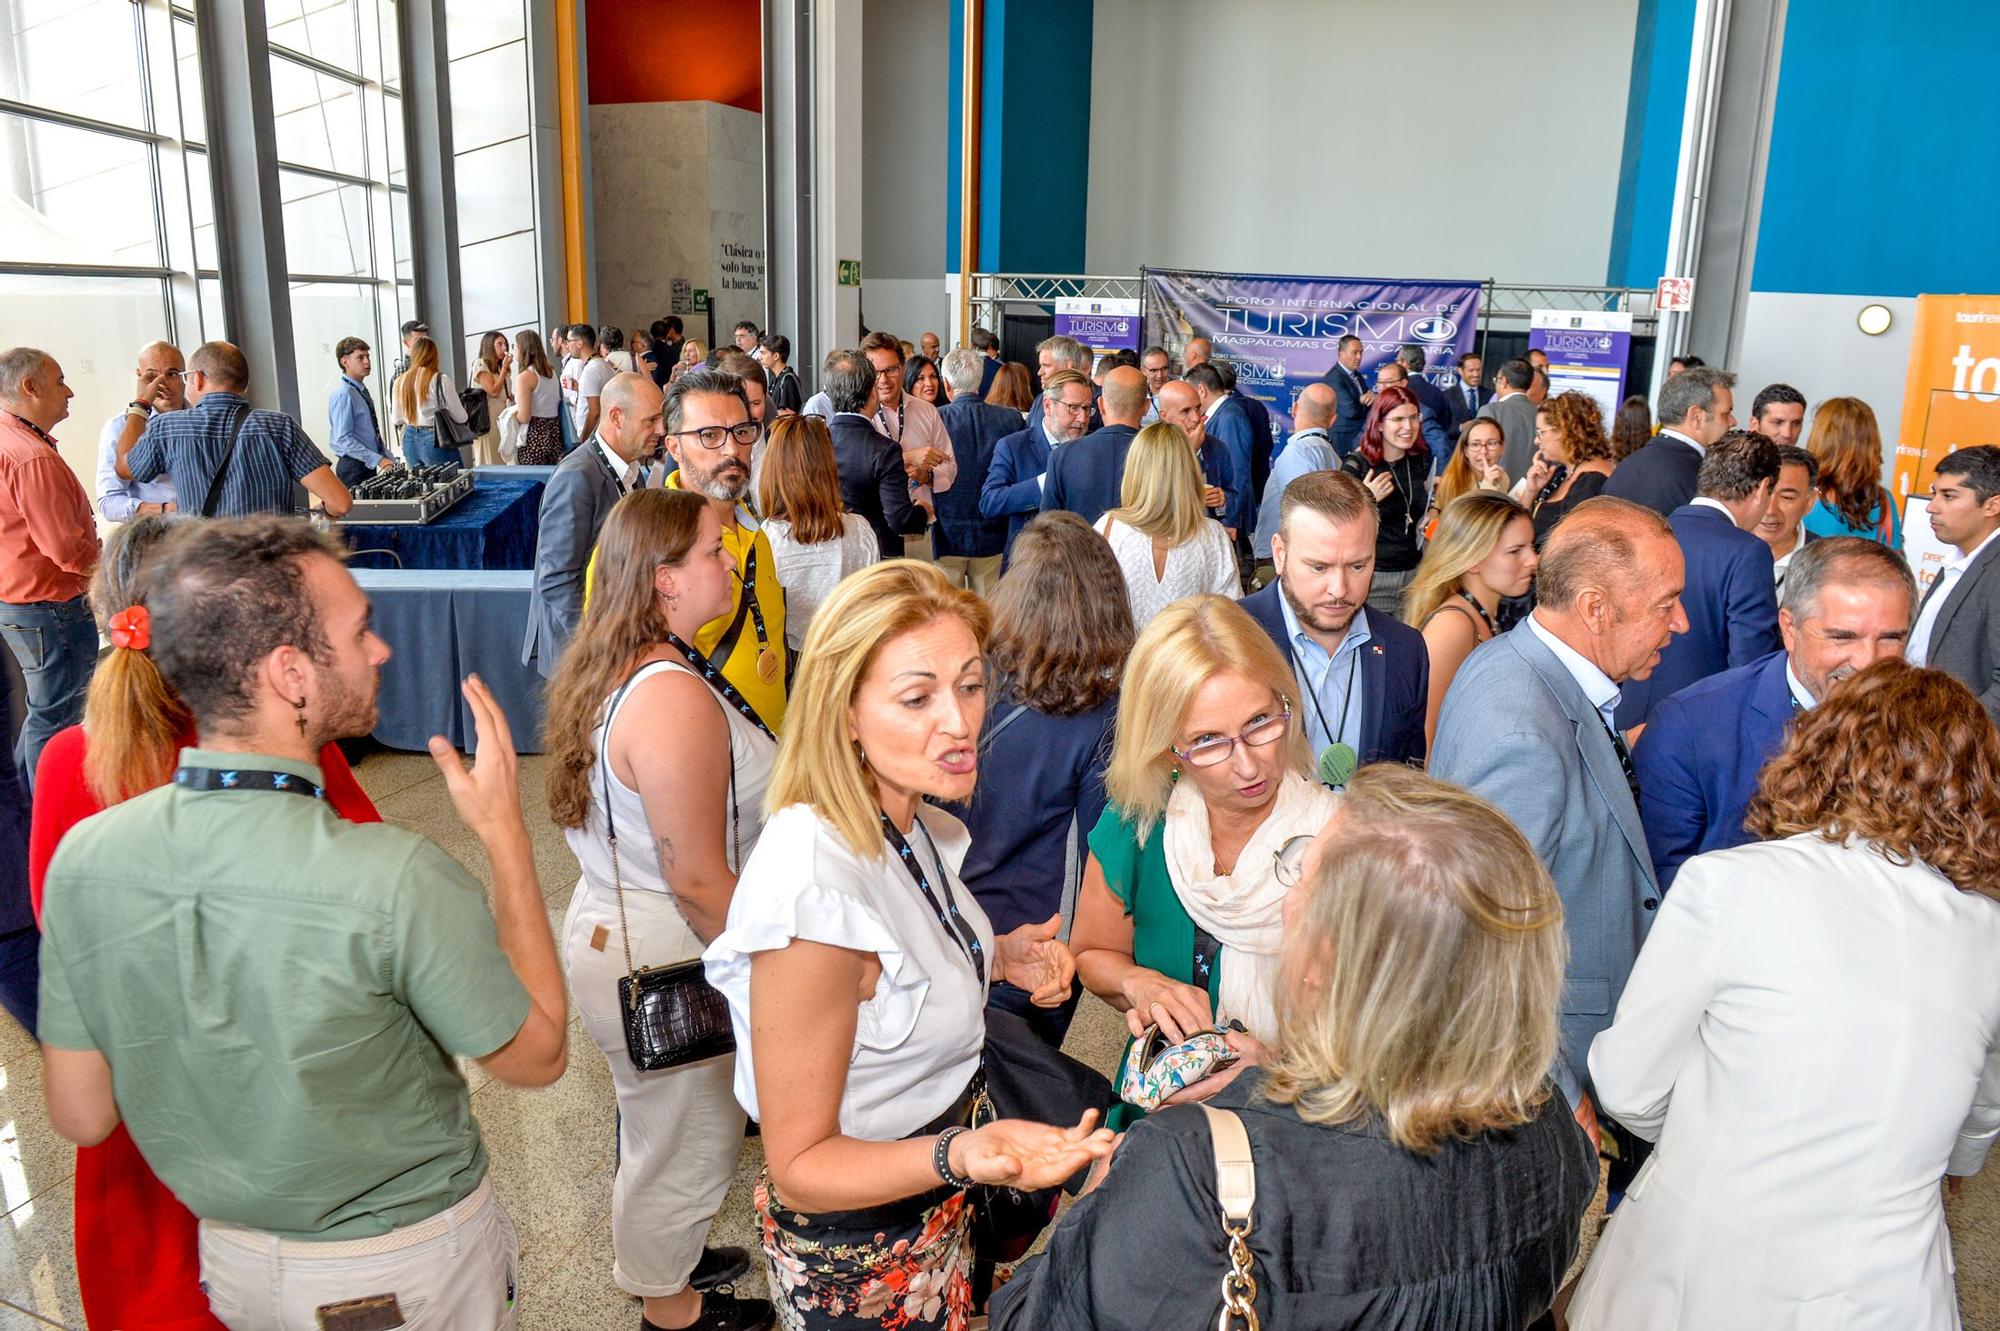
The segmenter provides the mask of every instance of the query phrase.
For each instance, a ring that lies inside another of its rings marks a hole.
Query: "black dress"
[[[1580,1224],[1599,1180],[1594,1151],[1556,1091],[1528,1124],[1418,1155],[1391,1143],[1379,1122],[1333,1127],[1306,1124],[1293,1109],[1253,1098],[1262,1076],[1253,1069],[1211,1102],[1240,1114],[1251,1144],[1257,1179],[1250,1243],[1256,1262],[1256,1310],[1266,1331],[1520,1331],[1547,1311],[1579,1246]],[[1078,1202],[1053,1231],[1046,1253],[1028,1263],[992,1300],[992,1331],[1195,1331],[1215,1326],[1226,1262],[1208,1127],[1199,1107],[1183,1106],[1152,1115],[1129,1129],[1100,1188]]]
[[[1428,507],[1426,483],[1430,463],[1427,454],[1411,454],[1395,461],[1370,464],[1358,451],[1349,454],[1340,464],[1342,470],[1364,481],[1373,473],[1389,473],[1395,486],[1388,496],[1376,502],[1379,519],[1376,556],[1376,571],[1387,573],[1405,572],[1415,569],[1422,558],[1419,543],[1421,520]]]
[[[1605,474],[1594,471],[1585,471],[1576,475],[1571,483],[1567,494],[1561,501],[1545,500],[1534,512],[1533,521],[1535,546],[1539,552],[1548,535],[1567,513],[1588,499],[1597,497],[1602,493],[1609,478]]]

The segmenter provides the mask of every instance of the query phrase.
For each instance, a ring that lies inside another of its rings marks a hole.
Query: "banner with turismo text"
[[[1431,378],[1443,388],[1457,382],[1449,367],[1475,346],[1481,282],[1213,273],[1148,268],[1141,271],[1146,345],[1161,344],[1178,361],[1188,341],[1198,336],[1210,338],[1216,357],[1232,363],[1242,392],[1258,397],[1271,411],[1279,444],[1290,434],[1293,402],[1301,388],[1323,377],[1335,363],[1339,340],[1351,334],[1363,340],[1362,377],[1372,385],[1375,369],[1408,343],[1424,347]]]
[[[1549,397],[1576,390],[1597,400],[1608,428],[1623,401],[1631,338],[1632,314],[1619,312],[1533,309],[1528,348],[1541,350],[1548,356]]]
[[[1893,492],[1898,502],[1927,493],[1937,462],[1954,450],[1977,444],[2000,444],[2000,295],[1918,295],[1900,427],[1895,439]]]

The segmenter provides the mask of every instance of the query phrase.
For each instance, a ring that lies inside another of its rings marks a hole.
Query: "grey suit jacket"
[[[1928,666],[1948,672],[1975,692],[1996,724],[2000,724],[2000,568],[2000,539],[1988,544],[1959,577],[1940,610],[1932,630],[1924,660]],[[1940,593],[1941,577],[1926,594],[1925,601]]]
[[[1525,393],[1515,393],[1504,399],[1496,397],[1481,407],[1476,415],[1498,420],[1504,435],[1503,466],[1511,479],[1517,480],[1525,475],[1535,453],[1534,438],[1537,409]]]
[[[577,626],[583,609],[585,570],[596,540],[611,509],[624,494],[620,481],[612,475],[594,438],[573,450],[550,475],[540,505],[533,587],[523,650],[523,665],[534,665],[544,678],[552,676],[562,652]]]
[[[1465,786],[1499,807],[1522,832],[1549,870],[1563,903],[1570,952],[1561,1019],[1563,1045],[1555,1075],[1568,1094],[1589,1083],[1586,1059],[1592,1038],[1609,1024],[1631,968],[1658,908],[1660,893],[1638,811],[1612,743],[1598,714],[1565,666],[1524,623],[1477,648],[1458,671],[1443,703],[1429,765],[1431,775]]]

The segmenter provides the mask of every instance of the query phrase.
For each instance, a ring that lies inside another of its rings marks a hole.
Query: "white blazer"
[[[1576,1330],[1917,1331],[1960,1326],[1940,1177],[1978,1171],[2000,1124],[2000,903],[1957,888],[1923,864],[1898,866],[1861,841],[1838,846],[1804,835],[1697,856],[1682,868],[1635,963],[1612,1025],[1593,1040],[1588,1059],[1600,1108],[1658,1145],[1611,1220],[1568,1313]]]

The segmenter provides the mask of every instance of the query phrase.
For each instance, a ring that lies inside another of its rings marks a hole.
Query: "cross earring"
[[[306,701],[302,698],[292,703],[295,709],[295,721],[297,725],[302,739],[307,737],[307,723],[305,715]]]

